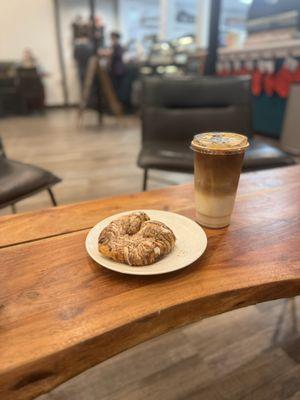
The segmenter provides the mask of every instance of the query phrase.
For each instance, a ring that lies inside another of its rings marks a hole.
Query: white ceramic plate
[[[169,212],[156,210],[135,210],[133,211],[120,213],[109,217],[96,224],[89,232],[86,239],[86,248],[90,256],[100,265],[114,271],[127,274],[138,275],[153,275],[166,273],[178,270],[188,266],[200,257],[205,251],[207,244],[207,238],[203,229],[195,222],[181,215]],[[129,214],[138,211],[144,211],[151,219],[160,221],[166,224],[174,233],[176,237],[175,247],[171,253],[152,265],[139,267],[133,267],[122,263],[116,262],[101,255],[98,250],[98,238],[102,230],[113,220],[123,215]]]

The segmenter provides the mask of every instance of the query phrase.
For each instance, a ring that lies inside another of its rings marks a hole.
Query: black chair
[[[16,85],[16,79],[13,77],[0,77],[0,118],[7,115],[12,114],[18,114],[20,111],[20,104],[19,97]]]
[[[44,102],[45,96],[43,83],[39,73],[36,68],[27,68],[19,67],[17,70],[17,88],[20,101],[21,105],[21,113],[25,115],[33,111],[40,111],[40,112],[44,110]]]
[[[228,131],[246,134],[249,138],[251,146],[245,156],[243,170],[248,171],[291,165],[295,163],[293,158],[279,149],[254,138],[252,130],[251,117],[251,106],[250,83],[248,78],[216,78],[212,77],[202,78],[189,78],[175,79],[149,78],[144,80],[142,94],[142,148],[138,157],[138,166],[144,169],[143,191],[147,189],[148,170],[153,169],[181,172],[193,172],[193,153],[189,148],[192,137],[197,133],[211,131]]]
[[[61,181],[62,180],[50,172],[41,168],[31,165],[8,159],[5,153],[2,142],[0,137],[0,209],[11,205],[13,212],[16,212],[15,203],[36,193],[47,189],[53,206],[57,206],[57,202],[51,189],[52,186]]]

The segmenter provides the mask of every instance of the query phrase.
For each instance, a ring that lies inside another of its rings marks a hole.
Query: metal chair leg
[[[11,204],[12,213],[16,214],[17,212],[15,204]]]
[[[52,201],[53,206],[57,206],[57,204],[54,194],[51,189],[52,188],[49,188],[47,189],[50,197],[51,199],[51,203]]]
[[[148,169],[144,169],[143,185],[143,189],[141,190],[145,191],[147,190],[147,186],[148,174]]]

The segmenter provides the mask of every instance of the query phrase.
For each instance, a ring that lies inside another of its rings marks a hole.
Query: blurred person
[[[72,24],[72,29],[73,43],[74,45],[74,41],[82,36],[82,33],[84,24],[83,19],[81,15],[77,15]]]
[[[121,35],[117,32],[113,32],[110,34],[111,44],[111,48],[101,50],[97,53],[101,56],[105,56],[108,57],[108,68],[110,77],[114,88],[119,99],[122,101],[123,95],[122,90],[123,82],[126,70],[125,65],[123,59],[124,49],[120,43],[120,39]]]
[[[38,65],[36,57],[34,55],[33,51],[29,48],[25,48],[23,52],[21,64],[23,68],[38,68]]]
[[[121,83],[121,79],[122,79],[125,73],[125,65],[123,60],[123,56],[124,50],[120,43],[120,34],[117,32],[112,32],[110,36],[112,45],[111,45],[110,68],[110,73],[112,78],[116,85],[117,87]]]
[[[25,48],[22,55],[22,59],[20,65],[20,67],[27,69],[35,69],[37,73],[41,78],[49,76],[49,74],[42,68],[33,52],[30,48]]]
[[[94,49],[92,44],[90,40],[88,31],[82,31],[80,36],[74,40],[74,46],[73,55],[77,65],[78,75],[79,80],[82,90],[86,73],[90,57],[94,54]]]
[[[18,95],[20,100],[20,104],[19,109],[22,114],[27,114],[31,112],[36,111],[43,112],[45,104],[45,94],[44,87],[42,79],[48,75],[47,73],[43,71],[36,58],[33,52],[30,48],[24,48],[21,61],[19,64],[17,70],[18,81],[17,85],[18,89]]]
[[[104,25],[102,17],[100,15],[94,17],[94,35],[93,32],[93,25],[92,20],[90,17],[89,25],[89,29],[90,39],[97,49],[100,49],[104,47]]]
[[[77,15],[73,22],[71,26],[72,30],[72,42],[73,46],[75,46],[76,40],[79,39],[86,38],[84,39],[89,38],[90,34],[90,26],[89,21],[84,21],[83,17],[81,15]]]

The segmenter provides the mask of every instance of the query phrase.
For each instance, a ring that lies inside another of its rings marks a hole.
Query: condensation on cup
[[[212,228],[221,228],[229,225],[231,216],[233,209],[245,151],[249,145],[248,138],[241,134],[226,132],[209,132],[196,135],[192,140],[191,147],[194,151],[194,176],[195,190],[196,216],[197,220],[201,225]]]

